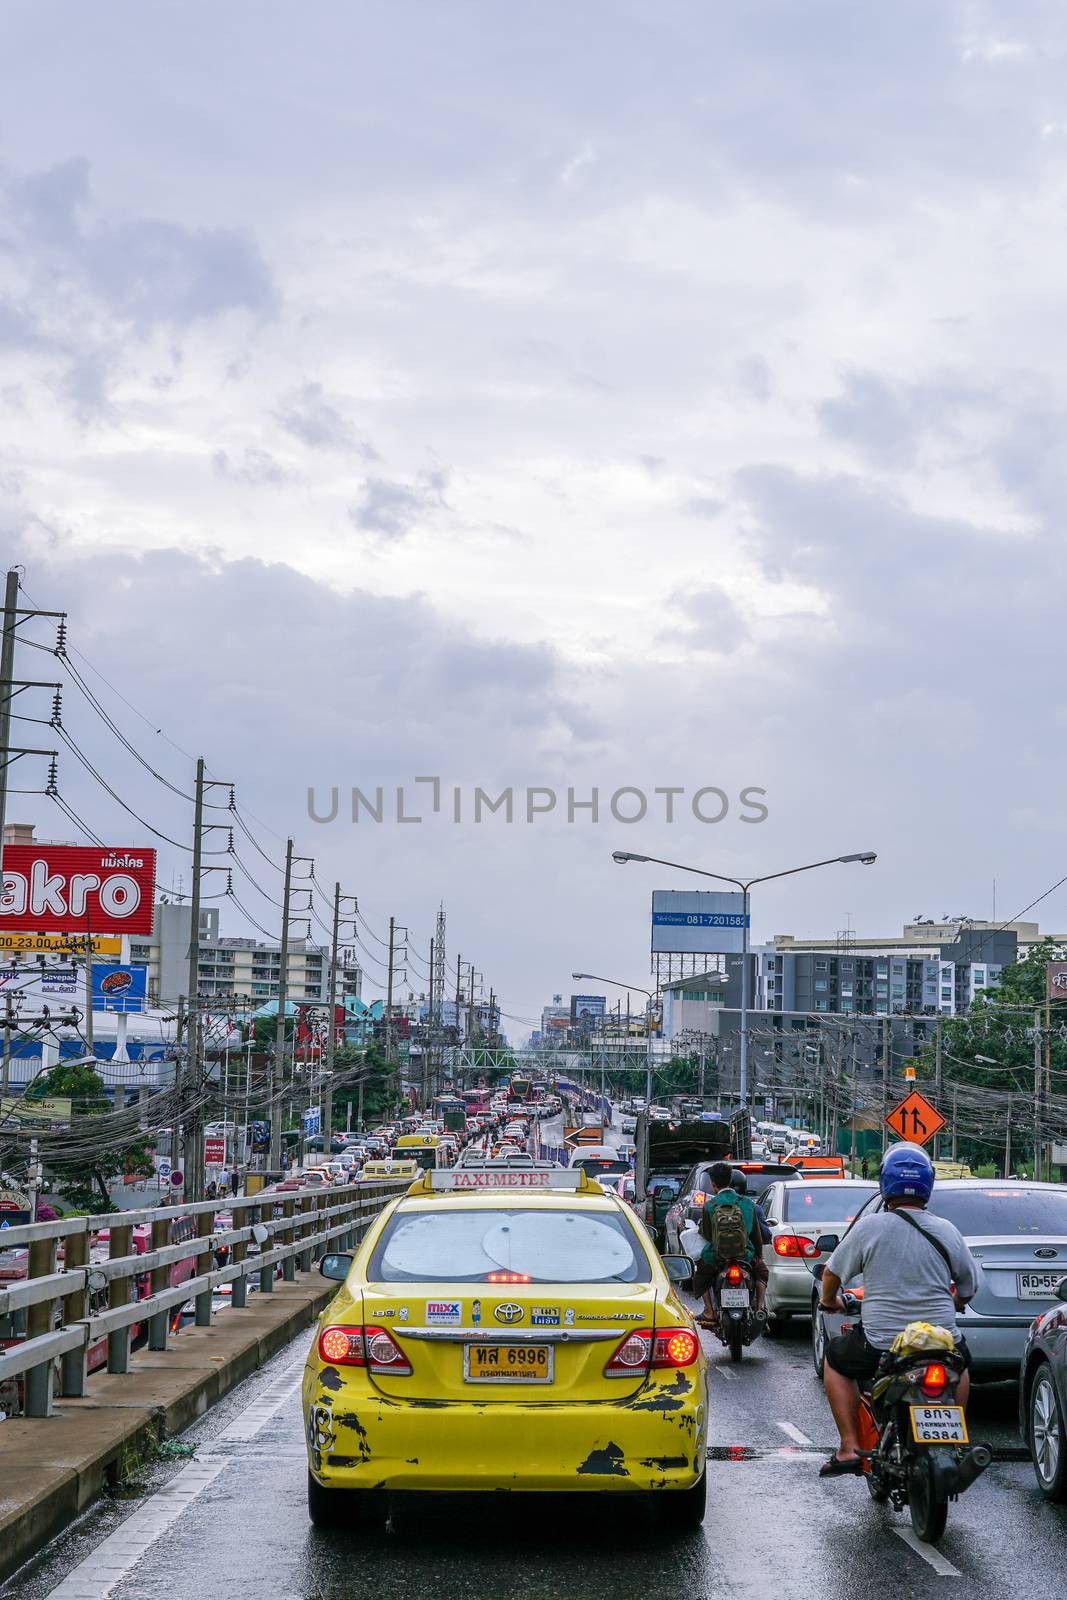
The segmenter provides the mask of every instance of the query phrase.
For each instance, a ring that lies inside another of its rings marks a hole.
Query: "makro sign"
[[[3,847],[3,888],[0,894],[0,928],[70,934],[111,933],[148,936],[152,930],[156,851],[149,849],[106,848],[42,844]]]

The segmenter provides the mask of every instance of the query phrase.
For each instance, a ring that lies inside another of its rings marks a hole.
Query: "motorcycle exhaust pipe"
[[[978,1444],[971,1447],[960,1459],[958,1469],[958,1492],[964,1492],[992,1463],[992,1452],[987,1446]]]

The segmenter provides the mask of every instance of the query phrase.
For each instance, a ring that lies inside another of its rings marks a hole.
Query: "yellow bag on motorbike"
[[[948,1330],[925,1322],[917,1321],[908,1324],[902,1332],[896,1336],[890,1348],[893,1355],[906,1355],[937,1350],[952,1351],[956,1348],[954,1338]]]

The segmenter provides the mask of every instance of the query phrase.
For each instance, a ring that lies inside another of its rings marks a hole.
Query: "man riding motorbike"
[[[714,1242],[713,1214],[717,1206],[738,1206],[743,1219],[746,1242],[744,1251],[740,1257],[752,1274],[756,1293],[756,1317],[764,1321],[763,1303],[767,1273],[762,1258],[762,1236],[754,1202],[734,1186],[734,1174],[729,1162],[719,1161],[710,1168],[709,1176],[712,1192],[702,1208],[699,1231],[705,1242],[692,1279],[692,1292],[704,1297],[704,1311],[699,1320],[702,1325],[713,1328],[717,1325],[717,1314],[711,1291],[723,1264],[718,1258]]]
[[[860,1474],[863,1470],[857,1447],[860,1384],[869,1383],[897,1335],[911,1322],[924,1321],[949,1330],[968,1368],[970,1355],[957,1326],[956,1314],[978,1291],[977,1272],[966,1243],[954,1224],[924,1212],[935,1182],[934,1168],[924,1149],[910,1144],[895,1144],[886,1153],[881,1164],[880,1187],[886,1207],[856,1220],[829,1258],[822,1277],[820,1304],[822,1312],[839,1312],[842,1283],[863,1274],[862,1323],[827,1343],[824,1367],[824,1385],[840,1438],[840,1448],[821,1466],[820,1477]],[[969,1390],[969,1372],[964,1370],[958,1387],[958,1403],[965,1407]],[[914,1213],[924,1213],[921,1224]]]

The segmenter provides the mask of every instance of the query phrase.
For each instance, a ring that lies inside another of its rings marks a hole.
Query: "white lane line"
[[[185,1509],[221,1474],[235,1457],[231,1454],[215,1455],[209,1447],[200,1458],[193,1459],[92,1551],[50,1593],[50,1600],[104,1600],[128,1575],[149,1548],[175,1523]],[[299,1385],[305,1358],[302,1354],[221,1432],[214,1445],[243,1442],[257,1435],[291,1398]]]
[[[814,1441],[793,1424],[785,1421],[777,1421],[776,1425],[790,1438],[796,1443],[807,1446],[814,1446]]]
[[[722,1378],[732,1381],[736,1380],[737,1374],[728,1368],[718,1366],[714,1366],[714,1371]]]
[[[958,1578],[963,1576],[962,1572],[934,1547],[918,1539],[913,1530],[909,1528],[894,1527],[893,1531],[904,1543],[932,1567],[938,1575]]]

